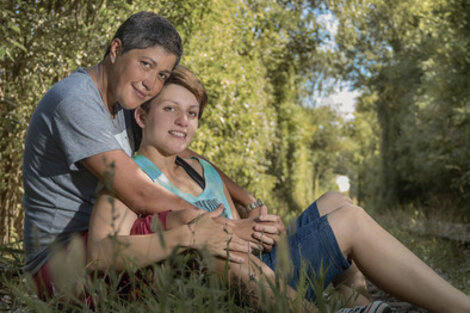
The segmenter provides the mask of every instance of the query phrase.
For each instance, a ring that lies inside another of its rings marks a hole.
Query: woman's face
[[[146,114],[140,107],[137,119],[138,123],[143,129],[143,144],[148,144],[157,148],[163,155],[167,156],[177,154],[185,150],[191,143],[198,127],[199,104],[194,94],[182,86],[174,84],[170,84],[165,86],[157,97],[151,102],[149,111]]]
[[[113,63],[112,77],[109,78],[109,85],[114,94],[112,106],[115,102],[119,102],[121,106],[127,109],[134,109],[159,93],[165,81],[169,76],[176,63],[176,55],[169,53],[163,48],[159,46],[155,46],[145,49],[134,49],[122,54],[119,53],[119,47],[111,51],[110,56]]]

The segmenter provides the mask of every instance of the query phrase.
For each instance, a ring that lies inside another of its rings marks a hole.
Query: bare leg
[[[347,306],[356,306],[369,304],[370,300],[365,277],[355,264],[353,261],[351,267],[338,276],[333,282],[333,284],[342,295],[345,301],[348,301]],[[324,194],[316,201],[320,216],[326,215],[331,213],[338,209],[347,205],[352,205],[353,201],[347,196],[338,192],[331,191]]]
[[[242,264],[229,263],[228,278],[228,282],[231,287],[240,292],[245,296],[247,296],[252,305],[256,306],[263,310],[269,311],[268,307],[263,307],[263,303],[260,303],[259,284],[261,283],[264,292],[271,306],[275,306],[276,300],[272,292],[271,286],[275,286],[275,272],[255,256],[238,253],[233,253],[243,257],[246,261]],[[298,304],[302,307],[295,311],[304,312],[317,312],[317,309],[310,303],[306,300],[302,299],[302,301]],[[224,276],[226,264],[225,260],[220,259],[216,259],[215,268],[217,276]],[[292,300],[296,298],[296,291],[286,284],[284,287],[281,284],[281,288],[285,288],[283,291]]]
[[[351,198],[341,193],[334,191],[329,191],[320,196],[317,200],[317,204],[320,216],[326,215],[330,213],[343,206],[353,204],[353,202]]]
[[[337,290],[341,293],[345,302],[346,307],[360,306],[367,305],[370,301],[366,280],[364,275],[358,268],[353,261],[351,267],[346,270],[333,280],[333,284]]]
[[[354,260],[363,273],[379,287],[393,295],[434,312],[470,312],[470,298],[449,284],[396,239],[387,232],[370,217],[362,208],[352,205],[346,205],[330,214],[328,218],[339,245],[345,256]]]

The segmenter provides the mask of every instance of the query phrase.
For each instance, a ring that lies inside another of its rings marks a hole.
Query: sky
[[[346,120],[354,119],[355,106],[356,98],[361,94],[355,90],[351,90],[349,82],[340,82],[335,85],[334,90],[328,97],[315,97],[315,101],[317,106],[328,105],[332,107]],[[319,22],[323,24],[331,35],[331,39],[326,41],[321,49],[334,49],[335,46],[334,37],[337,31],[338,24],[335,18],[330,12],[319,17]],[[348,192],[350,188],[350,182],[348,177],[343,175],[338,175],[336,178],[336,183],[340,192]]]
[[[336,179],[336,183],[338,186],[340,192],[348,192],[350,188],[350,184],[349,179],[347,176],[342,175],[338,175]]]
[[[322,102],[326,102],[322,105],[330,105],[338,111],[342,117],[346,120],[350,120],[354,118],[355,105],[356,99],[360,93],[357,91],[342,90],[338,88],[335,93],[331,95],[325,99],[322,99]]]
[[[333,93],[326,97],[316,96],[315,101],[317,106],[322,106],[327,105],[332,107],[346,120],[350,120],[354,118],[355,105],[356,99],[360,94],[358,91],[350,90],[350,85],[346,82],[340,82],[335,85]],[[334,49],[335,46],[334,37],[337,33],[338,23],[335,17],[332,13],[326,13],[319,16],[318,21],[319,23],[323,24],[326,29],[330,34],[330,39],[325,41],[319,49]]]

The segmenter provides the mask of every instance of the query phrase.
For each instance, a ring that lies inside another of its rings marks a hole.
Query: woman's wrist
[[[240,202],[240,204],[241,204],[246,208],[251,204],[257,200],[254,196],[249,193],[247,193],[246,197],[243,198],[243,202]]]
[[[260,208],[262,207],[258,207],[254,209],[249,212],[246,213],[246,217],[248,218],[252,218],[257,217],[260,215]]]
[[[260,214],[260,208],[264,205],[262,201],[259,199],[257,199],[252,202],[248,204],[245,208],[245,216],[248,217],[252,217],[259,216]]]

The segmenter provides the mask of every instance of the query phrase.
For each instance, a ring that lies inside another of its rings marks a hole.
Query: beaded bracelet
[[[262,200],[258,199],[256,201],[250,204],[246,207],[246,211],[249,213],[250,212],[256,208],[263,206],[263,204]]]

